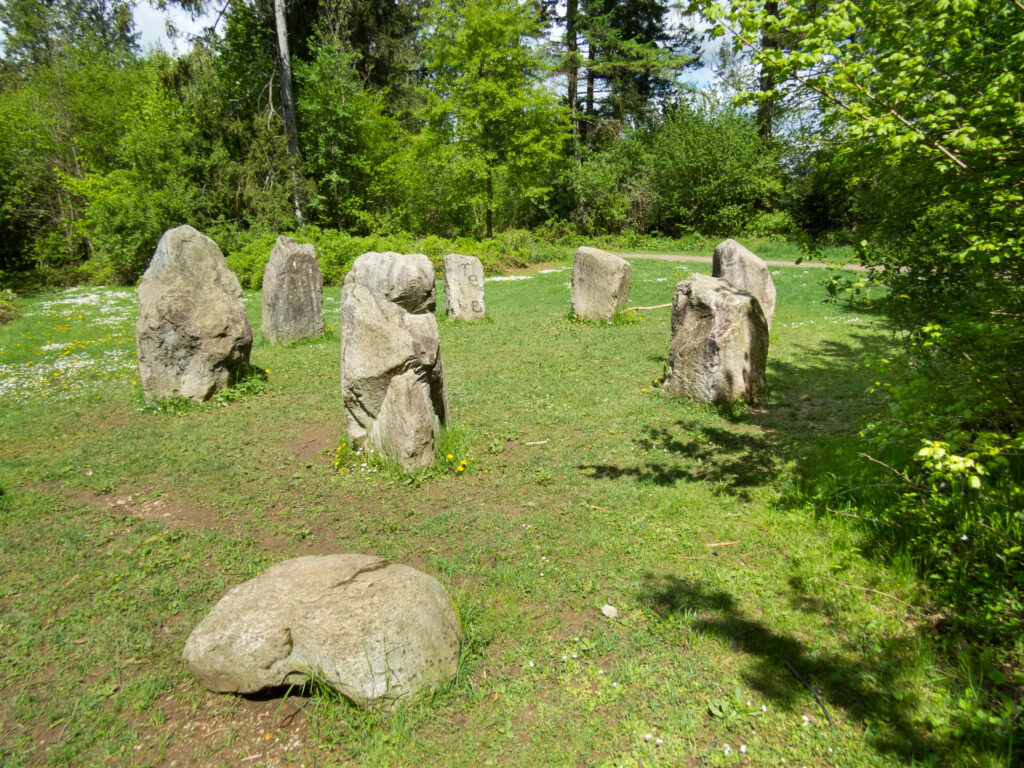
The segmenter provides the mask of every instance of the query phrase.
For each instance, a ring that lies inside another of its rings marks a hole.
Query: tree
[[[429,133],[439,144],[451,146],[479,183],[475,197],[482,198],[487,236],[492,236],[496,182],[517,187],[518,194],[537,204],[542,203],[550,189],[550,167],[559,160],[567,122],[554,94],[543,86],[544,69],[538,52],[529,44],[541,30],[529,7],[514,0],[437,0],[429,18],[431,33],[426,40],[425,116]]]
[[[68,49],[84,43],[108,56],[115,55],[122,60],[136,51],[138,35],[135,30],[130,3],[106,0],[8,0],[0,5],[0,27],[3,31],[3,60],[21,71],[44,66]]]
[[[975,637],[1018,640],[1024,627],[1024,573],[1019,524],[1024,514],[1024,230],[1024,2],[988,0],[780,3],[772,14],[762,0],[733,0],[728,10],[713,2],[699,2],[707,17],[753,51],[763,73],[817,99],[825,127],[836,132],[836,154],[861,184],[861,251],[872,282],[888,290],[883,304],[899,331],[903,354],[878,362],[879,388],[890,397],[890,409],[864,433],[905,485],[902,493],[879,512],[884,536],[898,536],[954,605],[951,614],[968,623]],[[778,47],[763,45],[763,39],[786,40]]]
[[[274,18],[278,52],[279,80],[282,108],[282,117],[288,141],[288,152],[291,157],[292,201],[296,221],[301,226],[304,221],[300,201],[300,193],[298,133],[296,123],[294,99],[292,93],[292,83],[291,60],[288,43],[288,34],[284,10],[284,0],[273,0]]]

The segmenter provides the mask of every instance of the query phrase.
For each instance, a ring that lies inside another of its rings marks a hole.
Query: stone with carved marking
[[[477,257],[457,254],[447,254],[443,261],[443,280],[445,296],[445,309],[448,317],[464,321],[476,321],[485,318],[484,291],[484,276],[482,264]]]
[[[261,305],[262,313],[262,332],[270,343],[283,343],[323,335],[322,294],[323,281],[313,244],[299,244],[290,237],[279,236],[263,274]]]

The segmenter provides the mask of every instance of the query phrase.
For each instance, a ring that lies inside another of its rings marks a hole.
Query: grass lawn
[[[486,282],[487,321],[471,325],[441,321],[443,355],[454,419],[468,443],[468,470],[407,485],[357,467],[340,475],[331,464],[344,427],[338,368],[339,287],[325,290],[326,339],[272,348],[259,333],[259,293],[245,295],[256,336],[251,361],[267,372],[264,392],[191,409],[143,408],[134,351],[135,300],[132,290],[76,289],[19,301],[23,316],[0,329],[0,757],[2,765],[759,766],[1007,765],[1007,749],[969,707],[979,685],[969,664],[934,638],[936,619],[908,564],[879,564],[847,518],[814,519],[801,497],[856,459],[858,426],[877,409],[854,362],[864,350],[884,350],[891,340],[880,316],[823,302],[822,271],[797,267],[774,271],[779,296],[769,360],[770,399],[762,408],[715,409],[661,396],[657,383],[667,366],[670,309],[645,310],[637,322],[609,325],[570,323],[567,263]],[[459,605],[466,639],[458,680],[438,694],[390,716],[361,713],[335,698],[306,691],[245,698],[208,693],[192,680],[179,656],[190,631],[227,589],[286,557],[343,552],[375,553],[419,568],[441,580]],[[667,303],[687,264],[634,260],[633,304]],[[605,603],[618,608],[618,619],[602,616]]]

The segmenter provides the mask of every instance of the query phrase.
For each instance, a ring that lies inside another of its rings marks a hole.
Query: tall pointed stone
[[[249,359],[253,337],[237,276],[229,269],[217,243],[186,224],[169,230],[160,239],[153,257],[137,288],[140,314],[135,331],[142,386],[147,400],[179,395],[199,401],[205,401],[221,389],[234,383],[241,368]]]
[[[406,471],[431,464],[434,459],[434,441],[449,414],[448,396],[442,364],[435,310],[434,270],[426,256],[370,252],[357,258],[345,279],[342,292],[341,351],[341,383],[348,435],[357,448],[371,447],[398,462]]]

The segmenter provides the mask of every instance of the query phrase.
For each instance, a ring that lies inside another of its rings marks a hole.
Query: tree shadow
[[[624,477],[634,478],[638,483],[665,486],[673,485],[681,480],[692,482],[703,481],[713,483],[716,490],[725,490],[745,497],[748,489],[760,486],[774,478],[779,470],[777,459],[761,438],[710,426],[695,426],[681,421],[676,423],[677,429],[648,425],[633,443],[646,453],[670,454],[667,460],[650,458],[641,465],[629,467],[605,464],[581,465],[580,469],[589,472],[592,478],[615,480]]]
[[[920,689],[913,680],[914,659],[919,658],[919,639],[915,634],[878,638],[879,647],[868,651],[847,642],[839,652],[817,650],[791,635],[774,629],[742,613],[731,593],[677,577],[648,574],[639,588],[638,600],[663,618],[679,613],[694,632],[710,634],[748,657],[751,665],[741,673],[745,683],[781,708],[791,711],[799,706],[819,720],[825,716],[820,705],[807,702],[810,694],[797,676],[802,677],[834,718],[837,713],[861,726],[874,748],[910,763],[945,764],[955,752],[962,753],[965,744],[1005,757],[1008,749],[991,727],[973,720],[941,734],[912,718],[922,705]]]
[[[870,372],[854,370],[856,361],[864,353],[881,353],[889,340],[877,334],[861,333],[844,342],[825,340],[800,347],[786,360],[770,360],[768,378],[771,390],[766,402],[756,407],[707,405],[704,412],[690,410],[670,424],[652,423],[643,426],[633,443],[642,452],[639,464],[590,464],[577,467],[596,479],[613,480],[632,477],[637,483],[670,486],[682,481],[709,483],[716,493],[747,497],[750,491],[779,477],[784,468],[802,485],[815,484],[824,476],[856,459],[855,439],[863,421],[861,417],[872,404],[864,395],[870,384]],[[709,423],[707,410],[716,414],[718,423]]]

